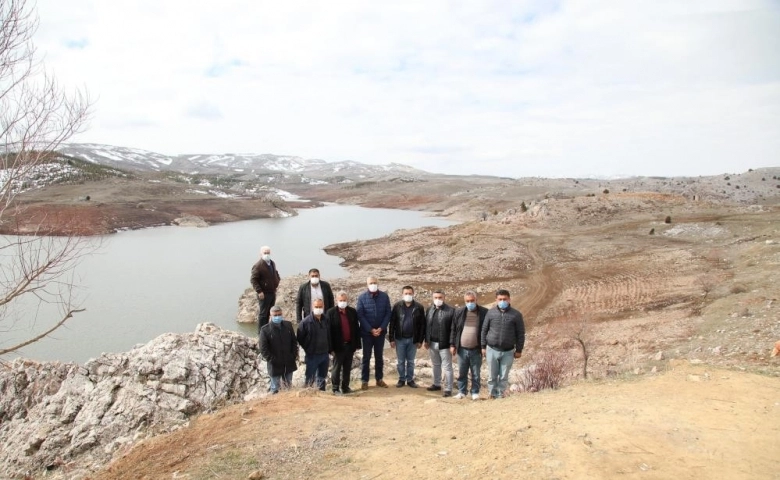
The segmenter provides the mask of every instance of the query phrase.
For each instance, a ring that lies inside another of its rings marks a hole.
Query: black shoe
[[[341,390],[344,395],[349,394],[355,392],[349,387],[343,387]]]
[[[452,392],[450,391],[444,391],[443,396],[444,397],[450,397],[452,396]]]
[[[411,388],[418,388],[418,385],[413,381],[411,381],[406,384]]]
[[[441,390],[441,386],[433,385],[430,386],[425,389],[428,391],[439,391]]]
[[[405,386],[405,382],[400,380],[396,383],[396,387],[399,388],[403,387]]]

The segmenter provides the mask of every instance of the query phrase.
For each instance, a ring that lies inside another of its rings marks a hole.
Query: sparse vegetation
[[[672,220],[671,216],[666,216],[664,222],[664,223],[669,224],[673,223],[672,222]]]
[[[569,366],[569,360],[565,353],[557,350],[551,350],[539,353],[532,364],[525,368],[520,374],[519,383],[522,390],[526,392],[536,392],[547,389],[556,389],[563,385]]]

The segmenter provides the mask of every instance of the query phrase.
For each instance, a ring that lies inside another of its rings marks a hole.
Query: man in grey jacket
[[[525,337],[525,330],[524,321],[521,313],[510,306],[510,293],[504,289],[499,289],[496,293],[496,305],[487,311],[481,333],[482,356],[486,356],[487,360],[489,373],[488,386],[490,398],[502,398],[506,391],[508,384],[508,378],[514,359],[520,358],[524,347]]]

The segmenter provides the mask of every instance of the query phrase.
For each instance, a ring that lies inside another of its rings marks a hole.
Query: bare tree
[[[85,92],[77,91],[69,95],[61,89],[52,75],[44,70],[37,58],[32,38],[38,26],[34,5],[26,0],[0,0],[0,224],[12,224],[23,208],[19,198],[33,178],[57,157],[52,152],[84,126],[90,110],[90,101]],[[22,232],[26,236],[9,236],[0,238],[0,332],[17,332],[21,329],[26,337],[9,346],[0,345],[0,355],[8,354],[41,339],[63,325],[75,313],[82,311],[73,305],[73,267],[92,248],[90,243],[77,236],[51,237],[39,227]],[[59,314],[53,319],[44,321],[39,325],[38,313],[42,303],[58,305]],[[19,327],[21,320],[28,320],[27,326]],[[9,337],[3,334],[1,342]]]

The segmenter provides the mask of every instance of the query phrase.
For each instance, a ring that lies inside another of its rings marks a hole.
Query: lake
[[[49,337],[25,348],[18,356],[35,359],[83,362],[104,352],[122,352],[167,332],[192,332],[198,323],[208,322],[249,335],[256,335],[256,325],[242,326],[235,321],[239,298],[249,283],[251,267],[258,259],[261,246],[269,245],[282,277],[306,272],[313,267],[319,268],[324,279],[329,281],[347,274],[339,265],[342,259],[325,254],[323,247],[335,243],[380,237],[402,228],[453,225],[450,220],[429,216],[424,212],[333,205],[320,208],[299,210],[298,216],[275,219],[262,219],[221,224],[206,228],[162,227],[123,232],[104,237],[99,251],[83,259],[76,269],[78,304],[87,310],[77,314]],[[29,331],[20,330],[16,332],[3,332],[2,345],[9,346]],[[54,324],[56,313],[41,310],[37,322],[39,326]],[[34,322],[30,311],[21,326]]]

